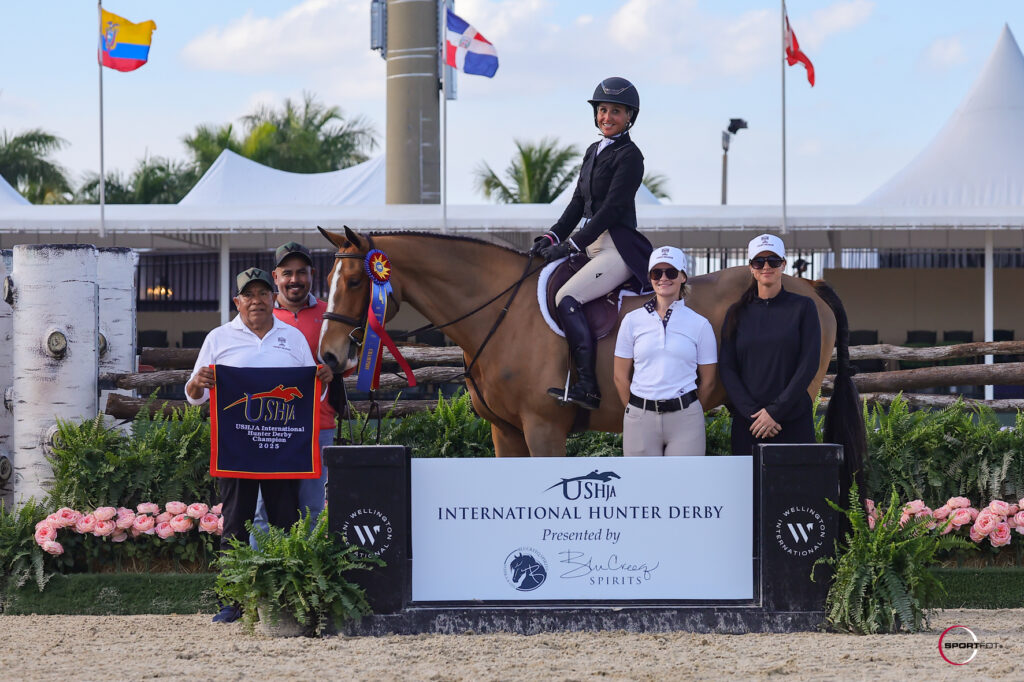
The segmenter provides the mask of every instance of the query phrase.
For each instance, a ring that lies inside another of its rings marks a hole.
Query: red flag
[[[799,62],[805,66],[809,83],[813,88],[815,81],[815,74],[813,65],[808,57],[800,48],[797,38],[791,28],[787,15],[785,18],[786,31],[785,36],[785,54],[788,65],[793,66]]]

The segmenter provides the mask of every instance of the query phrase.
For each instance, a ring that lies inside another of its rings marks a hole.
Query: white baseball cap
[[[784,242],[777,236],[769,234],[762,234],[750,241],[748,245],[748,260],[752,259],[762,252],[767,251],[773,253],[782,259],[786,259]]]
[[[654,249],[649,260],[648,273],[652,269],[659,263],[665,263],[673,266],[685,274],[687,273],[688,267],[686,256],[682,250],[676,247],[668,246],[662,246]]]

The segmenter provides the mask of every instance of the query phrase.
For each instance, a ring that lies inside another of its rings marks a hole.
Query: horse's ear
[[[341,235],[331,232],[319,226],[316,227],[322,235],[337,248],[343,248],[346,238]]]
[[[344,228],[346,237],[357,249],[362,250],[362,239],[352,230],[346,225]]]

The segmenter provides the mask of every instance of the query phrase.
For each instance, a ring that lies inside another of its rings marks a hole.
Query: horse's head
[[[345,234],[341,235],[319,228],[320,232],[337,248],[334,264],[328,276],[329,292],[327,302],[327,309],[320,334],[319,351],[320,358],[335,372],[342,372],[358,365],[358,348],[361,344],[366,312],[369,304],[370,282],[364,268],[364,259],[369,250],[369,241],[345,226]]]

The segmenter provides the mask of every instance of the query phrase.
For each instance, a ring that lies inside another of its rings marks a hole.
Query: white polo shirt
[[[655,309],[655,298],[642,307],[627,314],[620,325],[614,353],[616,357],[632,359],[634,370],[630,390],[636,396],[650,400],[663,400],[680,396],[696,388],[697,366],[717,363],[717,347],[713,328],[706,318],[686,307],[684,300],[675,301],[668,309],[664,324]]]
[[[273,326],[262,339],[243,324],[240,314],[229,322],[214,329],[207,336],[199,352],[190,380],[197,374],[200,368],[215,364],[242,367],[262,368],[271,367],[303,367],[316,365],[305,337],[298,329],[283,322],[272,316]],[[209,398],[209,390],[205,388],[200,399],[194,399],[186,393],[187,402],[195,405],[205,403]]]

